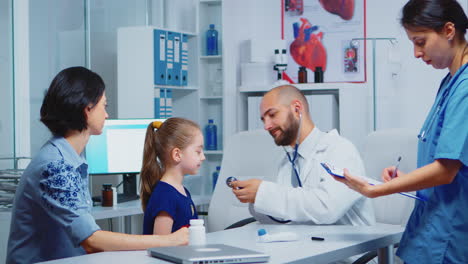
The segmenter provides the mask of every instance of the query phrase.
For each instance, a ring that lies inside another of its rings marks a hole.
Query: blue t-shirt
[[[10,233],[8,243],[6,263],[32,263],[86,254],[80,243],[99,229],[90,212],[92,205],[88,187],[88,167],[86,162],[63,137],[54,137],[45,144],[26,169],[21,178],[16,192],[12,216]]]
[[[468,263],[468,248],[465,243],[468,232],[468,89],[468,64],[464,64],[452,78],[449,74],[443,80],[434,104],[424,124],[420,134],[425,134],[424,141],[420,140],[418,147],[418,168],[433,162],[437,159],[448,159],[461,161],[462,165],[452,183],[438,186],[418,191],[418,196],[426,198],[427,202],[416,201],[415,207],[409,220],[397,254],[407,263]]]
[[[184,187],[187,196],[185,196],[168,183],[160,181],[154,188],[147,205],[144,215],[144,219],[143,234],[153,234],[155,217],[161,212],[164,211],[168,213],[172,218],[173,220],[172,233],[184,226],[188,226],[190,222],[190,219],[197,219],[198,215],[190,194],[188,190]]]

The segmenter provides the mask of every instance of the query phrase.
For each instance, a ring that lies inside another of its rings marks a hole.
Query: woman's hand
[[[373,191],[374,186],[369,184],[368,182],[359,177],[351,175],[348,170],[349,169],[344,169],[344,177],[346,178],[337,177],[333,176],[335,180],[336,180],[346,185],[350,188],[357,192],[358,192],[367,197],[373,198],[375,197],[372,191]]]
[[[396,168],[395,166],[392,166],[390,167],[385,168],[382,172],[381,178],[382,178],[384,182],[386,182],[390,181],[395,178],[400,177],[406,174],[397,169],[396,173],[394,176],[394,172]]]

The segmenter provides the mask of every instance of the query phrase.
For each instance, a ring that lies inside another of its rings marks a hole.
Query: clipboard
[[[327,171],[327,173],[333,176],[345,179],[344,175],[343,174],[343,169],[339,169],[327,163],[320,163],[323,168]],[[422,201],[427,201],[426,199],[422,198],[410,193],[406,192],[399,192],[399,194],[415,199]],[[364,179],[365,180],[371,185],[378,185],[384,183],[370,178],[360,176],[360,178]]]

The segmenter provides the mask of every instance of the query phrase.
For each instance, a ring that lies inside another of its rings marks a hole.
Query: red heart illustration
[[[313,27],[306,18],[299,18],[302,22],[301,26],[298,30],[294,41],[289,45],[290,53],[295,62],[301,66],[308,68],[313,71],[315,71],[316,67],[321,67],[324,72],[326,69],[327,57],[326,50],[321,41],[323,37],[323,31],[317,34],[313,34],[312,31],[316,30],[317,26]]]
[[[353,19],[352,18],[354,14],[354,0],[319,0],[319,1],[325,10],[333,14],[339,15],[342,19],[347,20]]]

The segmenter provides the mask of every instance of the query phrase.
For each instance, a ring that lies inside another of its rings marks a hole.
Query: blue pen
[[[392,179],[396,177],[397,175],[397,171],[400,164],[401,158],[401,156],[399,156],[397,160],[397,162],[395,166],[395,168],[391,176]]]

